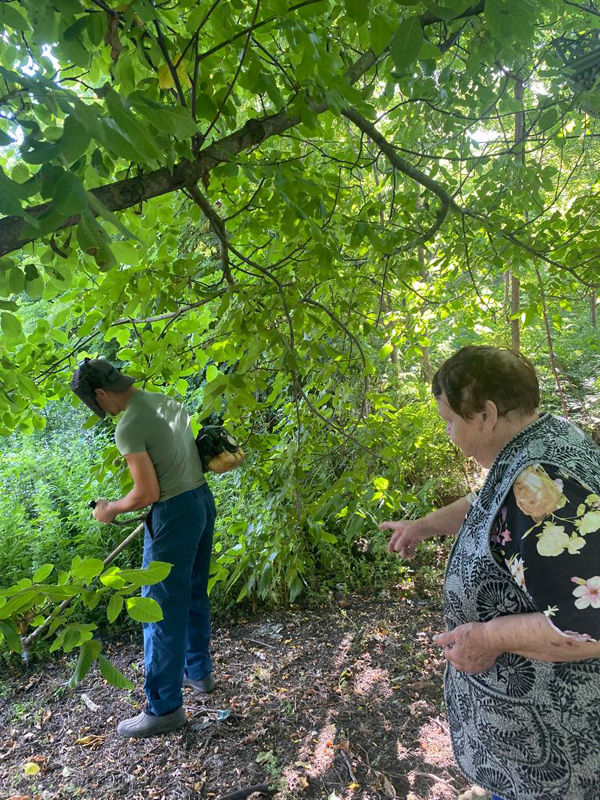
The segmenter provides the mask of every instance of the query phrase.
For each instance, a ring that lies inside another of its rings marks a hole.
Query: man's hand
[[[433,637],[434,644],[442,646],[447,659],[456,670],[473,674],[487,671],[495,662],[498,657],[503,651],[494,644],[494,639],[490,636],[486,627],[488,623],[471,622],[457,627],[451,631],[439,634]]]
[[[98,521],[108,524],[113,523],[117,515],[117,513],[112,510],[112,504],[108,501],[104,499],[97,499],[93,512],[93,517]]]
[[[415,554],[417,544],[422,541],[429,538],[429,533],[422,531],[422,520],[404,520],[400,521],[384,521],[378,527],[379,530],[392,530],[393,532],[387,547],[389,553],[396,552],[405,558],[412,558]]]

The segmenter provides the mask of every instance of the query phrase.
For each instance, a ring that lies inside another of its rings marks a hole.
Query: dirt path
[[[438,603],[416,604],[411,601],[377,603],[353,597],[339,605],[308,611],[296,610],[252,618],[214,631],[213,650],[219,689],[201,700],[186,689],[187,726],[182,731],[150,740],[123,740],[116,735],[116,722],[138,712],[143,703],[141,641],[113,646],[108,655],[137,685],[132,693],[111,688],[95,672],[75,691],[63,688],[70,671],[63,661],[29,673],[4,678],[0,695],[0,798],[112,800],[178,800],[215,798],[256,785],[270,791],[243,796],[333,800],[361,800],[403,798],[410,800],[451,800],[467,785],[454,764],[443,713],[442,686],[443,664],[438,650],[428,644],[428,635],[442,629]]]

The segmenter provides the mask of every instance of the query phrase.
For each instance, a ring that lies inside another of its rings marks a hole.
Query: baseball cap
[[[102,419],[106,415],[96,400],[95,390],[101,388],[112,392],[121,393],[126,391],[131,387],[135,380],[134,378],[123,374],[106,360],[100,358],[96,359],[85,358],[79,365],[70,383],[70,388],[92,411]]]

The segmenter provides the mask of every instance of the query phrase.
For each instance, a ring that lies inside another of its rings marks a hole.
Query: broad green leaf
[[[304,587],[302,581],[297,575],[292,581],[289,587],[289,596],[290,602],[294,602],[297,598],[301,592]]]
[[[344,5],[348,16],[360,25],[367,21],[369,14],[369,8],[368,3],[363,0],[344,0]]]
[[[3,333],[8,339],[19,339],[22,335],[22,328],[20,320],[15,315],[8,312],[3,312],[0,316],[0,326]]]
[[[134,265],[139,263],[142,254],[142,250],[139,248],[123,242],[112,242],[111,249],[118,262],[128,265]]]
[[[172,568],[172,564],[166,562],[152,561],[147,567],[139,569],[127,569],[119,571],[119,576],[125,580],[139,586],[156,584],[165,579],[170,573]]]
[[[104,656],[101,653],[98,657],[98,664],[102,675],[108,682],[110,684],[118,688],[122,688],[130,690],[134,688],[134,684],[128,679]]]
[[[72,561],[71,571],[74,576],[88,582],[102,573],[104,568],[102,560],[95,558],[79,559],[77,558]]]
[[[374,13],[370,22],[369,33],[372,50],[379,55],[387,46],[390,43],[394,30],[389,20],[385,18],[379,13]]]
[[[119,615],[120,614],[124,604],[124,600],[122,596],[118,595],[113,595],[110,599],[107,608],[107,617],[109,622],[112,623],[116,620]]]
[[[392,39],[390,49],[391,57],[395,67],[399,71],[403,71],[416,61],[423,43],[423,33],[421,23],[418,16],[415,15],[402,22],[398,27]]]
[[[80,179],[71,172],[65,171],[54,184],[52,188],[53,202],[55,208],[64,215],[71,215],[78,214],[87,209],[88,205],[87,193]]]
[[[97,659],[101,652],[102,646],[99,641],[93,639],[83,643],[80,648],[78,659],[75,669],[68,683],[69,687],[73,688],[79,684],[87,674],[94,661]]]
[[[13,652],[20,653],[22,652],[22,643],[21,638],[17,630],[11,621],[0,620],[0,632],[4,637],[8,646]]]
[[[70,114],[65,121],[63,129],[63,134],[58,143],[60,153],[66,160],[69,165],[78,160],[85,152],[91,140],[91,136],[82,123]]]
[[[159,605],[154,599],[146,597],[135,597],[126,599],[126,604],[127,612],[131,618],[139,622],[147,623],[160,621],[163,617],[162,610]]]
[[[392,353],[393,349],[393,344],[390,342],[386,342],[381,348],[379,352],[379,359],[384,360]]]
[[[180,106],[167,106],[152,101],[139,91],[129,96],[133,106],[160,132],[171,134],[180,139],[188,139],[199,131],[197,123],[193,120],[188,111]]]
[[[545,111],[541,115],[539,120],[538,125],[539,130],[544,131],[550,128],[557,122],[559,117],[559,113],[557,108],[550,108]]]
[[[32,579],[34,583],[42,583],[50,575],[54,568],[54,564],[47,563],[38,568],[34,574]]]
[[[7,2],[2,2],[0,5],[0,25],[9,27],[16,31],[28,31],[32,28],[19,11],[15,8],[15,4],[10,4]]]

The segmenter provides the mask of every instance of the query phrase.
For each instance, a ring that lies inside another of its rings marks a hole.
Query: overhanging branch
[[[90,193],[111,212],[121,211],[153,198],[196,185],[200,179],[221,163],[229,162],[240,153],[256,146],[266,139],[284,132],[300,124],[302,117],[283,111],[261,119],[249,119],[243,127],[220,140],[212,143],[200,152],[195,161],[185,160],[174,166],[172,172],[165,167],[155,171],[93,189]],[[0,257],[19,249],[41,237],[77,225],[80,215],[70,216],[43,233],[36,232],[26,220],[13,214],[0,220]],[[346,72],[344,77],[353,84],[378,61],[378,56],[370,51],[361,56]],[[31,217],[38,218],[53,207],[51,202],[26,209]],[[312,111],[318,114],[328,110],[327,102],[312,106]],[[90,212],[97,215],[97,211],[90,207]]]
[[[380,150],[387,158],[393,167],[432,192],[441,200],[442,206],[435,221],[430,229],[423,236],[433,235],[442,224],[448,210],[454,211],[460,215],[475,220],[486,228],[490,227],[489,221],[485,216],[466,207],[460,206],[446,188],[400,156],[394,147],[379,131],[373,123],[366,119],[354,108],[346,108],[340,112],[374,142]],[[577,265],[571,267],[547,256],[544,252],[521,240],[509,229],[503,227],[497,234],[519,248],[527,252],[536,258],[556,268],[570,273],[582,284],[589,287],[596,287],[600,283],[588,281],[577,273]]]

